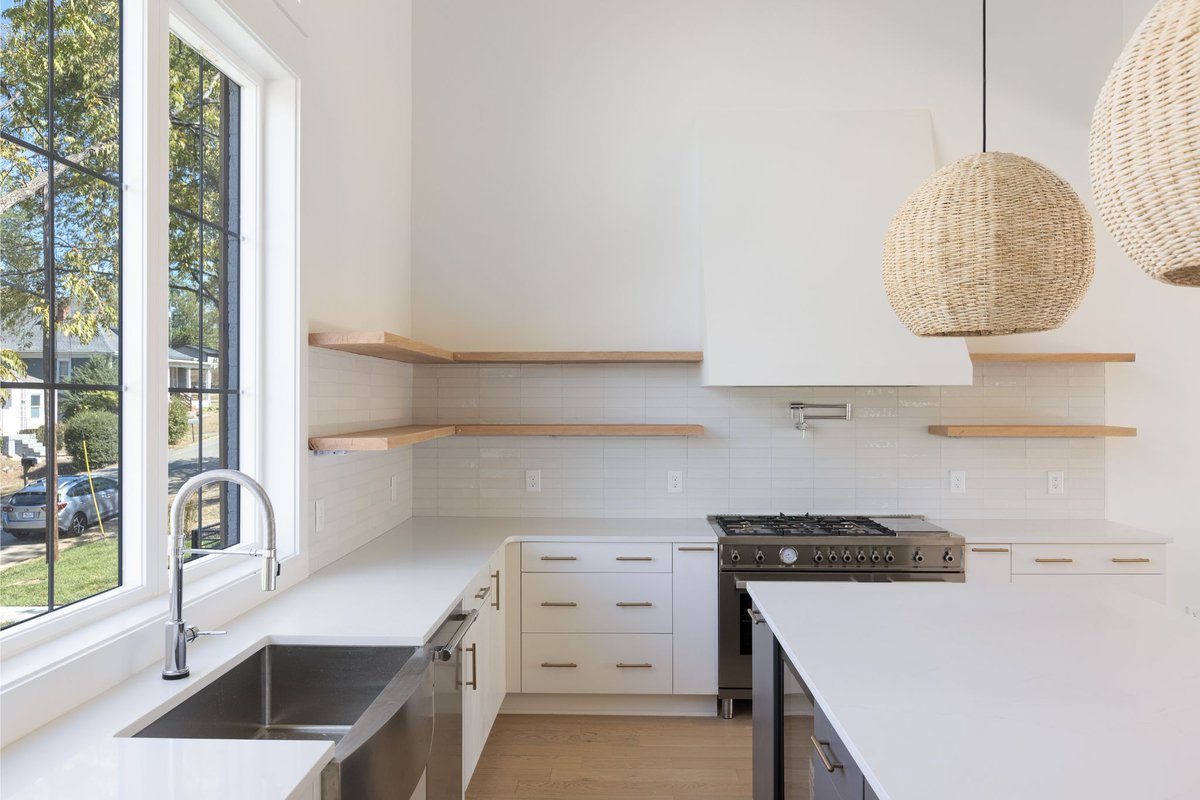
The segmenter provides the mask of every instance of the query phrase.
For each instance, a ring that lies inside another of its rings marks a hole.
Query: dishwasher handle
[[[461,621],[459,626],[444,645],[436,646],[434,653],[435,658],[442,661],[450,661],[455,655],[461,643],[478,616],[478,611],[473,609],[469,611],[453,614],[448,619]]]

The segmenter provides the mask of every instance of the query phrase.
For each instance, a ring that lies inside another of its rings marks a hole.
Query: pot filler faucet
[[[187,665],[187,644],[202,635],[223,635],[225,631],[201,631],[183,621],[183,557],[189,554],[238,555],[262,558],[261,582],[263,591],[275,591],[279,568],[276,553],[276,531],[273,509],[269,498],[262,486],[243,472],[229,469],[213,469],[193,477],[184,483],[171,505],[169,541],[170,553],[168,602],[169,612],[165,633],[165,659],[162,677],[168,681],[187,677],[190,671]],[[261,549],[231,551],[185,547],[184,512],[187,501],[202,487],[217,482],[226,482],[239,485],[247,489],[257,498],[262,522],[265,528],[265,546]]]

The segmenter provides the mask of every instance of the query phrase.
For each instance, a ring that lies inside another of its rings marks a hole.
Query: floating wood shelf
[[[1098,352],[1083,352],[1079,353],[969,353],[973,363],[1101,363],[1134,362],[1136,358],[1136,353]]]
[[[704,357],[700,351],[551,351],[455,352],[383,331],[309,333],[309,344],[313,346],[408,363],[512,364],[517,363],[566,364],[667,363],[700,363]]]
[[[682,424],[514,424],[510,425],[494,424],[490,425],[457,425],[457,435],[472,436],[664,436],[698,436],[704,433],[704,425]]]
[[[382,451],[454,435],[456,427],[447,425],[408,425],[327,436],[311,437],[308,446],[313,450]]]
[[[454,363],[454,354],[450,351],[383,331],[369,331],[365,332],[343,332],[309,333],[309,342],[312,346],[409,363]]]
[[[1104,425],[929,425],[928,430],[929,434],[951,437],[1014,438],[1045,438],[1130,437],[1136,436],[1136,428]]]
[[[703,425],[681,424],[607,424],[527,425],[514,424],[510,425],[412,425],[309,438],[309,448],[316,451],[383,451],[449,436],[609,436],[637,437],[654,436],[695,436],[704,434]]]

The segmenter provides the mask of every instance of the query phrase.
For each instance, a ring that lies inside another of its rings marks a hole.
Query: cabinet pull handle
[[[629,561],[647,562],[655,560],[650,556],[617,556],[616,561]]]
[[[620,608],[632,608],[653,607],[653,602],[646,601],[634,602],[623,602],[616,602],[616,606]]]
[[[542,662],[540,667],[547,668],[576,668],[577,664],[573,662]]]
[[[970,552],[989,553],[1006,553],[1010,552],[1009,548],[1003,547],[972,547]]]
[[[475,595],[475,599],[481,600],[486,598],[491,590],[490,584],[488,587],[483,587],[478,590]]]
[[[649,663],[629,663],[617,662],[616,667],[620,669],[648,669],[653,668],[653,664]]]
[[[1073,563],[1073,558],[1035,558],[1035,563]]]
[[[837,761],[826,755],[825,749],[830,743],[817,740],[815,735],[810,735],[810,739],[815,748],[816,752],[823,764],[827,772],[831,773],[838,769],[843,769],[844,765]]]
[[[470,687],[477,692],[478,686],[477,667],[478,661],[477,644],[472,644],[464,649],[472,655],[472,667],[471,680],[463,685]]]
[[[541,603],[541,607],[577,607],[577,602],[551,602],[547,601]]]
[[[501,590],[500,571],[499,569],[493,573],[492,576],[496,583],[495,592],[492,603],[492,607],[498,611],[501,609],[501,602],[500,598]]]
[[[712,546],[706,546],[702,547],[696,546],[692,547],[680,547],[676,549],[680,552],[712,552],[715,548]]]
[[[1120,558],[1115,557],[1111,559],[1112,563],[1150,563],[1151,559],[1147,557],[1142,557]]]
[[[766,621],[761,613],[755,608],[752,607],[747,609],[748,616],[749,616],[754,624],[762,624]]]
[[[578,557],[574,556],[541,556],[541,561],[576,561]]]

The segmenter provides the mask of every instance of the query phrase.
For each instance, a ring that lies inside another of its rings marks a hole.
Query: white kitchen
[[[0,0],[0,798],[551,800],[562,798],[817,800],[1200,800],[1200,56],[1199,0]]]

